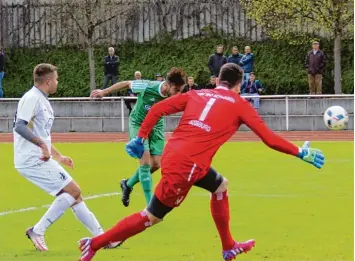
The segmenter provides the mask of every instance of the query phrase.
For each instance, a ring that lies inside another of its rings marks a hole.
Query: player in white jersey
[[[27,230],[26,234],[33,243],[36,248],[41,251],[48,251],[44,236],[45,232],[49,226],[62,216],[67,209],[71,208],[76,216],[86,227],[93,235],[98,235],[103,233],[101,226],[94,215],[87,207],[81,196],[81,190],[64,168],[59,163],[67,166],[73,169],[73,159],[62,155],[51,143],[51,137],[50,133],[54,120],[54,114],[52,108],[48,99],[48,95],[56,93],[58,81],[58,76],[56,67],[50,64],[38,64],[34,70],[34,86],[20,99],[14,121],[14,155],[15,167],[21,175],[56,198],[48,210],[39,221],[36,225]],[[116,242],[107,247],[111,248],[118,246],[120,242]]]

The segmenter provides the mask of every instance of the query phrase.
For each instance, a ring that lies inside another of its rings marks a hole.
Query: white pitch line
[[[0,217],[2,216],[6,216],[12,214],[26,212],[35,211],[39,209],[46,208],[46,209],[50,207],[50,204],[45,204],[47,205],[35,206],[13,210],[3,211],[5,212],[0,212]],[[243,197],[244,196],[250,197],[269,198],[296,198],[303,197],[299,195],[275,194],[241,194],[237,196],[239,196]],[[113,193],[108,193],[98,194],[89,196],[82,198],[85,200],[97,199],[98,198],[116,196],[121,195],[121,193],[119,192],[111,192]],[[211,195],[208,193],[192,193],[188,195],[194,196],[198,196],[199,197],[204,196],[206,197]],[[345,197],[338,196],[333,198],[342,199],[354,199],[351,197]],[[230,196],[234,195],[231,193],[229,193],[229,197]],[[307,198],[307,195],[304,195],[305,198]],[[309,197],[313,197],[310,194]],[[139,195],[141,194],[137,194],[135,195]],[[318,197],[314,197],[312,198],[316,198]]]
[[[46,205],[23,208],[15,210],[11,210],[2,212],[0,212],[0,216],[6,216],[12,214],[24,212],[34,211],[43,208],[49,208],[49,206],[51,205],[47,204]],[[114,192],[112,193],[108,193],[100,194],[89,196],[83,198],[84,200],[88,200],[105,197],[116,196],[122,194],[118,192]]]

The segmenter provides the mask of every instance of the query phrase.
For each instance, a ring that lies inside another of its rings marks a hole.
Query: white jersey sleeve
[[[18,106],[16,118],[19,119],[23,120],[29,123],[35,116],[37,112],[37,109],[39,101],[40,100],[38,96],[32,95],[27,95],[27,96],[23,98],[20,102]]]
[[[28,122],[27,126],[33,134],[45,143],[49,150],[51,149],[51,137],[50,133],[54,120],[54,113],[48,99],[40,90],[34,87],[26,93],[21,99],[18,105],[15,120],[20,119]],[[14,159],[16,168],[25,168],[33,166],[43,163],[40,159],[42,155],[42,149],[27,140],[14,130],[13,132],[14,136]]]

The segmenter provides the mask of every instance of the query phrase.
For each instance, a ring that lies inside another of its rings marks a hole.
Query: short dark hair
[[[233,88],[236,84],[241,83],[241,82],[243,78],[243,72],[242,68],[238,65],[233,63],[226,63],[221,67],[219,75],[219,81],[221,85],[225,85],[229,88]]]
[[[43,63],[42,64],[38,64],[34,69],[33,74],[34,82],[37,83],[43,83],[45,79],[44,79],[47,75],[55,72],[56,70],[57,72],[57,67],[51,64]]]
[[[181,86],[185,84],[186,76],[186,75],[183,69],[175,67],[173,67],[167,74],[166,81],[167,79],[167,82],[174,84],[177,86]]]

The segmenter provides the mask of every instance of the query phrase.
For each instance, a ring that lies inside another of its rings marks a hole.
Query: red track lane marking
[[[315,141],[354,141],[354,131],[292,131],[290,132],[276,132],[281,136],[291,141],[302,141],[306,140]],[[53,142],[120,142],[124,142],[128,141],[128,134],[126,133],[116,132],[118,133],[53,133],[52,138]],[[252,132],[237,132],[229,141],[260,141],[260,139]],[[6,142],[8,143],[13,141],[13,137],[11,133],[0,133],[0,142]],[[167,138],[172,134],[167,133],[165,138]]]

